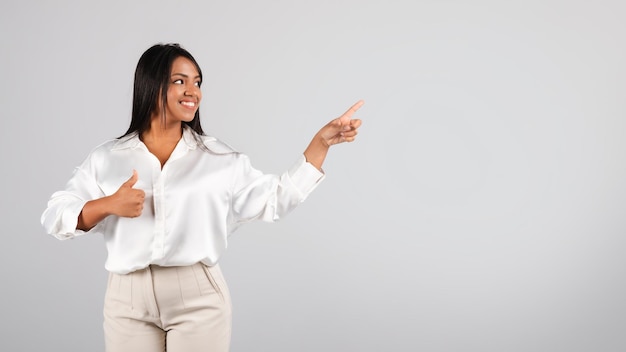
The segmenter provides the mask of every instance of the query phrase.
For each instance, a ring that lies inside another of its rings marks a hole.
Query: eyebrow
[[[189,76],[185,74],[179,73],[174,73],[170,76],[181,76],[185,78],[188,78]],[[200,76],[198,75],[195,77],[193,78],[200,78]]]

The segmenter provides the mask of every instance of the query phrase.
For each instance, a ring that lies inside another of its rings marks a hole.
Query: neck
[[[150,128],[143,132],[140,138],[145,141],[178,141],[182,136],[182,122],[171,123],[167,123],[163,124],[161,119],[152,117]]]

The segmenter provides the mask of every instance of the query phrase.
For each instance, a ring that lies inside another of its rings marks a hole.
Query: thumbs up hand
[[[143,190],[133,188],[138,179],[138,174],[136,170],[133,170],[133,174],[130,179],[123,183],[120,187],[111,197],[113,201],[112,214],[122,217],[128,217],[132,218],[141,215],[143,208],[145,193]]]

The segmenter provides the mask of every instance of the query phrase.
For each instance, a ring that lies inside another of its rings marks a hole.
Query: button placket
[[[164,174],[159,166],[158,170],[155,170],[153,180],[153,195],[155,224],[154,231],[154,237],[152,259],[154,260],[162,258],[164,255],[165,227],[164,197]]]

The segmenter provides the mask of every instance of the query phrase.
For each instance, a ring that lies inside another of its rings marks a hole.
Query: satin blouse
[[[64,190],[53,193],[40,221],[48,233],[61,240],[73,238],[87,233],[103,235],[107,249],[106,270],[123,275],[153,264],[164,266],[180,266],[191,265],[200,261],[209,266],[215,265],[227,246],[228,236],[242,224],[252,220],[277,221],[286,215],[306,198],[324,178],[324,174],[307,162],[302,154],[292,167],[281,175],[265,174],[253,168],[248,157],[213,137],[199,135],[186,126],[182,137],[163,167],[136,134],[108,141],[96,147],[73,173]],[[110,215],[87,232],[76,229],[79,214],[87,201],[114,194],[131,176],[134,168],[138,173],[138,180],[134,187],[145,191],[143,214],[134,219]]]

